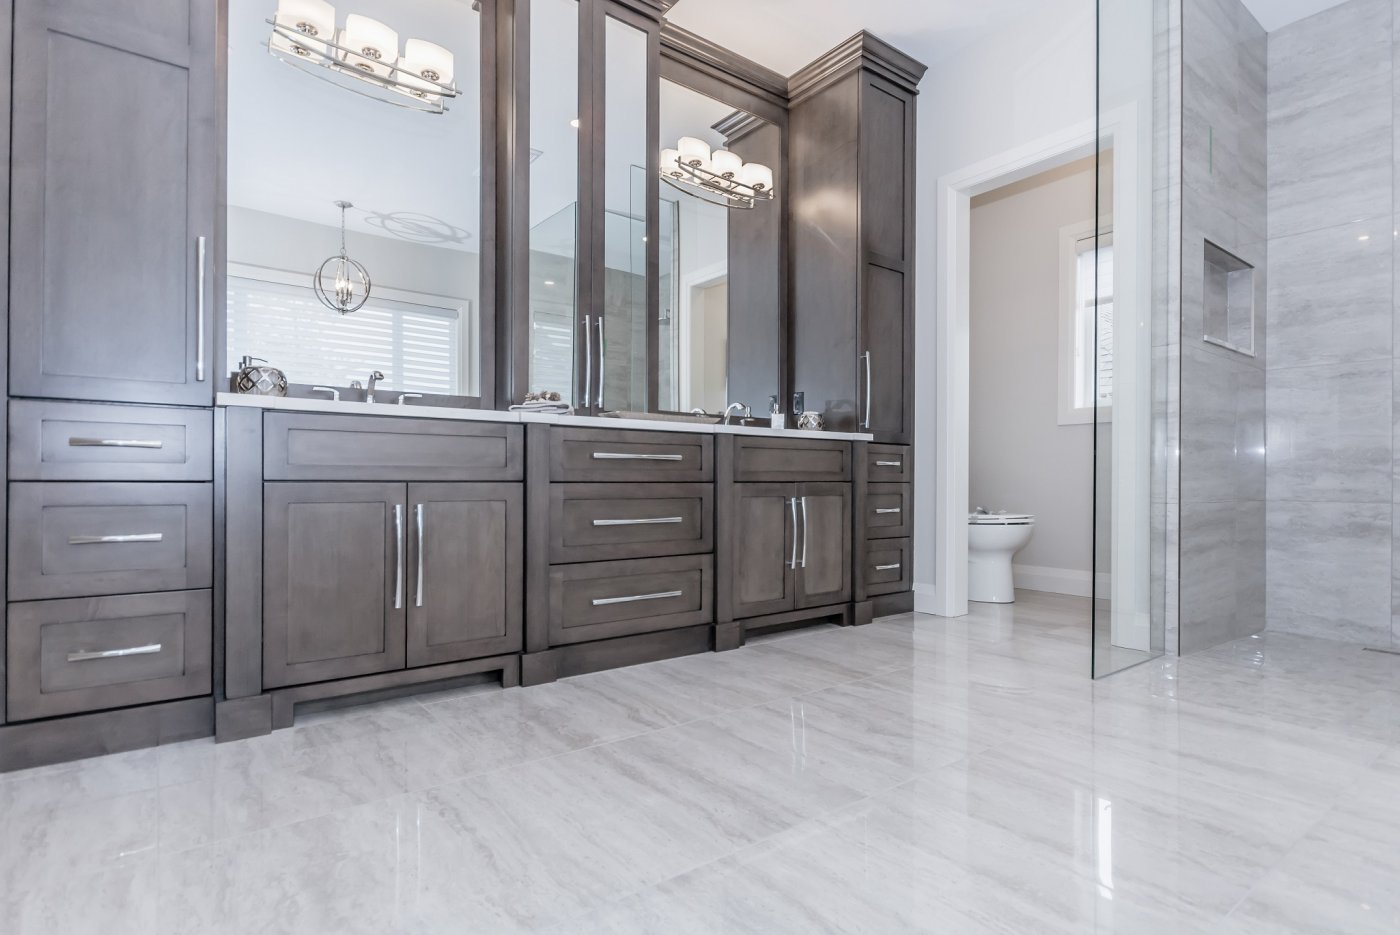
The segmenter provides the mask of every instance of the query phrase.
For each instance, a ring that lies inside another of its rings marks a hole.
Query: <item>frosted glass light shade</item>
[[[399,79],[411,87],[425,91],[435,90],[429,82],[434,82],[441,85],[451,85],[454,77],[454,58],[452,53],[442,46],[420,39],[408,39],[405,44],[404,55],[398,60]]]
[[[335,10],[333,5],[325,0],[280,0],[275,17],[275,22],[286,30],[307,38],[295,40],[275,30],[270,42],[274,49],[291,54],[306,55],[304,49],[326,55],[326,47],[323,42],[311,41],[316,38],[326,40],[335,38]]]
[[[742,158],[737,154],[727,150],[720,149],[713,152],[711,158],[711,169],[715,174],[735,179],[743,166]]]
[[[388,76],[398,59],[398,36],[395,31],[383,23],[368,17],[356,14],[347,15],[345,26],[341,32],[340,45],[355,51],[346,53],[345,60],[348,65],[373,74]]]
[[[771,191],[773,187],[773,174],[772,169],[764,165],[756,163],[750,163],[744,165],[738,178],[743,184],[757,191]]]
[[[675,177],[679,177],[683,174],[680,169],[678,163],[680,154],[678,150],[674,149],[665,149],[661,151],[660,160],[660,164],[662,173]]]
[[[681,156],[687,164],[697,162],[702,166],[709,166],[711,159],[711,148],[704,140],[692,137],[681,137],[678,142],[677,148]]]

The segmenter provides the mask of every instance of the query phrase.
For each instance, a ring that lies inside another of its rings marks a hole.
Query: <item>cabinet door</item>
[[[418,666],[521,651],[523,608],[523,486],[509,483],[440,483],[408,485],[411,536],[408,592],[412,595],[407,622],[407,665]]]
[[[739,619],[786,611],[794,608],[794,571],[792,566],[796,556],[796,486],[791,484],[738,484],[734,486],[736,506],[731,541],[728,546],[732,557],[733,617]]]
[[[796,493],[800,523],[799,541],[797,545],[798,565],[796,572],[796,603],[798,607],[820,606],[847,602],[851,599],[852,589],[851,488],[849,484],[833,483],[810,483],[797,485]]]
[[[13,72],[12,228],[25,233],[11,241],[11,392],[25,396],[211,405],[212,327],[216,150],[212,0],[16,0]]]
[[[402,669],[405,661],[407,522],[404,484],[394,483],[305,483],[283,482],[264,485],[264,653],[263,686],[267,688]]]

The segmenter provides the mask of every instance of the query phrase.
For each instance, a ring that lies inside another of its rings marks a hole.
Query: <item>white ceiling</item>
[[[1244,4],[1251,12],[1266,31],[1271,32],[1281,27],[1341,4],[1347,0],[1243,0]]]

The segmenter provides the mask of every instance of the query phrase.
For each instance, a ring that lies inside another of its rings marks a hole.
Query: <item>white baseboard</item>
[[[1016,564],[1012,567],[1016,588],[1083,597],[1092,597],[1091,572],[1085,570]],[[1097,575],[1098,592],[1104,596],[1108,595],[1111,582],[1111,574],[1102,572]]]

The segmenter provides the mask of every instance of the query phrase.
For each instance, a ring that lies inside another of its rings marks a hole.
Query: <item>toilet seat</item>
[[[1033,525],[1035,518],[1033,514],[987,513],[971,513],[968,518],[970,525]]]

